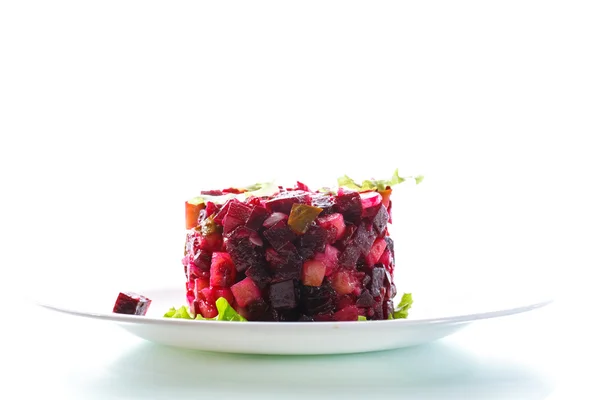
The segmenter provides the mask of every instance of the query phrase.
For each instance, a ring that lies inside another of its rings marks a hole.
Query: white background
[[[552,289],[570,304],[568,315],[586,315],[578,308],[599,286],[590,276],[599,267],[598,146],[600,98],[600,12],[595,1],[493,1],[356,2],[346,1],[264,2],[30,1],[0,2],[0,177],[2,185],[0,227],[3,297],[15,303],[14,295],[31,300],[44,290],[82,285],[120,290],[182,280],[183,201],[201,189],[249,184],[270,179],[301,180],[314,187],[332,183],[339,175],[385,178],[398,166],[402,175],[425,174],[423,185],[399,187],[394,197],[395,229],[405,288],[495,288],[510,296],[519,291]]]

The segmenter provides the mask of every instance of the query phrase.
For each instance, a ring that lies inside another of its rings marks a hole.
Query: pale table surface
[[[281,356],[256,356],[195,352],[161,346],[138,339],[112,323],[64,315],[30,305],[27,314],[36,316],[23,322],[25,329],[9,330],[2,359],[4,375],[9,377],[0,387],[0,398],[129,399],[235,398],[244,399],[296,398],[300,399],[361,398],[468,399],[555,399],[596,398],[596,358],[591,346],[592,331],[583,329],[577,342],[566,343],[570,331],[556,320],[565,311],[563,303],[556,302],[547,307],[525,314],[478,322],[450,337],[428,345],[391,351],[352,355],[287,357]]]

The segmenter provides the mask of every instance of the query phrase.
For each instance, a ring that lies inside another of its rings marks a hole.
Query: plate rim
[[[543,300],[519,306],[484,312],[471,313],[429,318],[425,318],[363,321],[335,321],[311,322],[295,322],[289,323],[262,321],[248,321],[240,325],[249,328],[255,326],[265,327],[269,326],[284,329],[293,329],[310,326],[323,328],[345,326],[351,325],[356,326],[391,325],[415,326],[424,325],[465,323],[513,315],[535,310],[547,306],[554,302],[554,298],[548,297]],[[195,320],[177,319],[161,317],[151,317],[134,315],[85,311],[54,305],[44,301],[36,300],[35,303],[40,307],[57,312],[80,317],[124,323],[130,323],[150,325],[162,325],[166,324],[184,326],[203,326],[207,324],[211,326],[238,326],[230,321],[217,321]]]

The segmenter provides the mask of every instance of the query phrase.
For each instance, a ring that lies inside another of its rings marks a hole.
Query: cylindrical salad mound
[[[409,304],[395,310],[393,300],[397,293],[394,281],[394,242],[389,235],[388,226],[391,222],[392,186],[405,180],[396,173],[389,181],[366,181],[360,186],[346,176],[338,180],[339,188],[313,191],[299,181],[292,189],[265,183],[243,188],[205,191],[185,204],[187,231],[183,263],[186,280],[187,310],[171,310],[170,315],[190,312],[185,318],[206,319],[222,319],[224,312],[249,321],[337,321],[380,320],[405,317]]]

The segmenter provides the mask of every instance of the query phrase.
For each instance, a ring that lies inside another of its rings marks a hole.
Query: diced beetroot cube
[[[300,291],[301,295],[300,298],[301,304],[300,304],[302,312],[309,316],[313,316],[318,314],[327,313],[333,310],[336,305],[335,300],[337,295],[326,280],[322,285],[317,287],[309,286],[302,286]]]
[[[375,297],[381,296],[382,292],[382,289],[384,289],[384,282],[386,273],[385,268],[381,267],[374,267],[371,274],[372,279],[370,284],[371,294]]]
[[[367,256],[369,253],[375,240],[376,236],[371,226],[361,223],[358,228],[353,238],[354,243],[358,248],[363,256]]]
[[[288,228],[287,224],[283,221],[279,221],[279,222],[268,229],[264,233],[264,235],[271,245],[277,250],[278,250],[295,239],[296,235]]]
[[[365,259],[367,266],[372,266],[378,262],[382,256],[387,247],[386,241],[382,238],[377,238],[374,242],[372,247]]]
[[[358,319],[359,314],[358,309],[356,306],[349,306],[337,312],[333,315],[333,319],[337,321],[357,321]]]
[[[378,237],[382,237],[384,235],[387,228],[388,219],[389,215],[385,207],[380,207],[378,212],[375,216],[373,220],[373,229]]]
[[[199,296],[197,297],[201,300],[204,300],[208,302],[208,303],[215,304],[217,299],[216,293],[215,292],[215,288],[211,287],[206,287],[199,292]]]
[[[332,232],[330,239],[330,244],[334,241],[340,240],[343,236],[345,232],[346,226],[343,215],[339,213],[334,213],[317,219],[317,224],[328,231]]]
[[[244,225],[244,221],[241,220],[227,214],[223,220],[223,234],[226,235],[230,233],[235,230],[238,226]]]
[[[219,251],[222,249],[223,242],[222,235],[216,232],[205,236],[203,235],[198,238],[199,242],[199,249],[210,252]]]
[[[361,254],[361,251],[354,241],[355,240],[351,240],[341,254],[339,258],[339,265],[343,267],[350,268],[354,268]]]
[[[230,204],[227,217],[232,217],[236,219],[241,221],[245,224],[250,216],[252,209],[251,207],[243,203],[242,203],[235,199],[234,198]]]
[[[267,302],[262,299],[257,300],[259,301],[252,302],[245,308],[246,312],[246,318],[250,321],[273,321],[272,311]]]
[[[326,267],[325,276],[330,276],[337,269],[339,253],[340,253],[338,249],[328,244],[327,244],[325,248],[325,253],[317,253],[314,258],[316,261],[320,261],[324,263]]]
[[[218,311],[216,307],[216,300],[221,297],[226,298],[228,302],[233,303],[234,299],[232,294],[230,290],[226,288],[220,288],[208,287],[200,290],[198,297],[195,302],[195,306],[196,312],[199,312],[203,317],[208,318],[213,318],[218,315]]]
[[[233,199],[230,199],[222,206],[213,219],[216,223],[223,224],[223,221],[229,210],[230,205],[233,201]]]
[[[203,190],[202,192],[201,190],[201,195],[219,196],[223,195],[223,192],[220,190]]]
[[[210,252],[209,255],[209,261],[208,268],[204,270],[199,267],[194,263],[193,262],[189,263],[187,267],[188,269],[188,278],[191,282],[192,281],[197,278],[208,279],[210,274]]]
[[[226,248],[234,263],[235,267],[238,272],[242,272],[253,266],[261,263],[261,256],[255,249],[259,244],[255,239],[253,242],[253,236],[257,236],[257,240],[262,241],[255,232],[245,227],[241,226],[232,232],[226,243]]]
[[[191,310],[193,305],[196,300],[196,295],[194,290],[188,290],[186,294],[186,296],[187,302]]]
[[[275,283],[270,286],[269,297],[272,307],[276,309],[291,309],[296,307],[297,303],[296,289],[293,280],[288,280],[281,282]]]
[[[185,205],[186,227],[186,229],[192,229],[198,225],[198,218],[201,210],[206,206],[202,203],[196,205],[186,202]]]
[[[313,257],[317,253],[322,253],[325,249],[327,242],[328,234],[326,230],[316,225],[312,225],[307,231],[306,233],[302,235],[297,243],[298,251],[303,259],[308,259]]]
[[[201,271],[210,271],[211,259],[212,256],[210,252],[202,250],[197,251],[192,260],[192,264]],[[198,274],[198,277],[202,276],[202,274]]]
[[[340,270],[331,276],[331,284],[334,290],[340,295],[344,295],[353,293],[358,295],[360,292],[360,283],[351,271],[345,270]],[[383,285],[383,278],[382,283]]]
[[[302,275],[301,279],[303,284],[306,286],[319,286],[322,284],[325,274],[326,268],[325,264],[321,261],[313,260],[309,260],[303,263]]]
[[[383,264],[386,268],[392,265],[392,261],[391,252],[386,248],[380,257],[378,261],[375,262],[378,263]],[[376,239],[379,240],[381,239]]]
[[[196,313],[200,313],[204,318],[213,318],[217,316],[218,315],[218,311],[215,303],[210,303],[205,300],[198,300],[194,302],[196,310]]]
[[[217,205],[212,202],[208,201],[207,203],[206,201],[206,207],[205,209],[206,213],[206,217],[211,217],[211,216],[219,211]]]
[[[307,192],[301,191],[290,191],[281,193],[272,199],[266,202],[266,207],[268,211],[273,212],[280,212],[289,215],[293,204],[297,203],[306,204],[310,204],[311,201],[310,196]]]
[[[271,281],[276,282],[292,279],[299,279],[301,275],[302,265],[302,260],[295,246],[289,243],[277,251],[270,248],[266,250],[265,254],[267,262],[270,264],[272,272]]]
[[[235,282],[236,274],[235,266],[229,254],[224,252],[213,252],[210,271],[210,285],[214,287],[229,287]]]
[[[374,191],[370,192],[368,192],[360,193],[361,202],[363,210],[379,205],[382,201],[382,197],[378,192]]]
[[[246,278],[230,287],[236,301],[239,306],[244,307],[253,302],[261,299],[261,290],[251,278],[247,277]]]
[[[150,299],[144,296],[131,292],[121,292],[118,296],[114,305],[113,312],[122,314],[139,315],[144,316],[146,313],[151,303]]]
[[[199,293],[204,289],[209,287],[210,283],[209,279],[206,279],[198,278],[193,280],[194,286],[195,298],[199,298]]]
[[[264,222],[267,218],[269,214],[267,210],[260,205],[256,205],[252,210],[248,219],[245,225],[250,229],[257,231],[260,229]]]
[[[317,207],[321,208],[323,210],[321,215],[326,215],[332,213],[335,202],[334,199],[330,194],[322,193],[313,193],[311,197],[311,205]]]
[[[275,212],[271,214],[271,215],[267,217],[263,223],[264,228],[269,228],[273,226],[281,221],[287,222],[289,216],[283,213]]]
[[[336,306],[336,310],[340,310],[348,306],[354,305],[356,303],[356,299],[355,296],[351,295],[343,295],[338,298]]]
[[[384,238],[387,244],[387,248],[391,253],[392,260],[395,256],[394,249],[394,242],[392,238],[388,236],[385,236]]]
[[[345,220],[354,223],[358,222],[360,220],[362,213],[362,204],[360,195],[356,192],[348,192],[340,191],[337,196],[335,201],[336,201],[334,208],[335,211],[343,214]]]
[[[372,306],[375,304],[375,300],[371,294],[368,290],[363,290],[363,291],[356,301],[356,305],[359,307],[363,307],[367,308]]]

